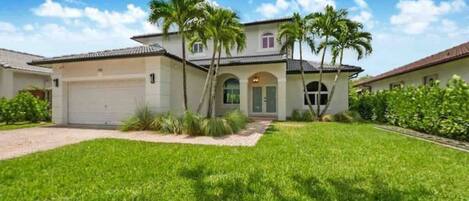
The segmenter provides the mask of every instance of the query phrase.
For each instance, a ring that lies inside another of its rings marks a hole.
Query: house
[[[183,113],[182,68],[180,51],[181,37],[176,31],[165,37],[161,34],[151,34],[135,36],[131,38],[142,44],[141,46],[49,58],[33,61],[32,64],[53,67],[53,121],[60,124],[119,124],[122,120],[131,116],[138,105],[146,104],[157,112],[172,112],[178,114]],[[300,61],[291,58],[290,54],[281,52],[276,39],[279,24],[291,21],[291,18],[252,22],[244,24],[247,38],[247,48],[239,54],[234,51],[232,56],[222,55],[220,73],[218,83],[216,109],[218,116],[229,110],[238,109],[250,116],[272,117],[283,121],[295,109],[306,109],[299,68]],[[207,73],[212,49],[210,43],[206,49],[199,44],[193,44],[193,53],[189,53],[187,70],[188,104],[193,111],[198,105]],[[324,79],[318,92],[318,62],[304,61],[309,92],[308,93],[314,104],[319,103],[325,105],[337,67],[326,65]],[[338,113],[348,109],[348,82],[350,77],[362,71],[359,67],[344,65],[331,106],[327,113]]]
[[[368,90],[373,92],[390,89],[397,87],[427,85],[432,83],[436,80],[440,81],[439,85],[442,87],[446,86],[448,82],[452,77],[453,75],[457,75],[467,82],[469,79],[469,42],[467,42],[451,48],[403,66],[381,74],[366,80],[354,84],[361,89]]]
[[[48,68],[30,65],[27,63],[33,60],[42,59],[44,58],[41,56],[10,50],[0,48],[0,98],[11,98],[22,91],[28,91],[37,96],[44,99],[49,100],[51,92],[50,89],[51,84],[50,77],[52,73],[52,69]]]

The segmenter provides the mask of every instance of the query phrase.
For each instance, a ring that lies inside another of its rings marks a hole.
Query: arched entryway
[[[277,117],[278,109],[278,84],[277,77],[270,73],[266,72],[259,72],[250,76],[248,80],[248,85],[249,93],[248,91],[249,107],[249,116],[272,117]]]

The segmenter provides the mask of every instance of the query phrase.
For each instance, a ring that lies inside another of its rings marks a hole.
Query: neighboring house
[[[28,91],[37,96],[43,99],[49,100],[51,92],[50,90],[52,69],[48,68],[30,65],[27,63],[33,61],[31,60],[43,59],[44,57],[36,55],[0,48],[0,97],[11,98],[22,91]]]
[[[145,104],[158,112],[172,112],[178,114],[183,113],[182,71],[180,53],[180,36],[176,33],[170,33],[168,38],[164,38],[162,34],[153,34],[136,36],[131,38],[143,44],[143,46],[42,59],[32,62],[35,65],[49,66],[53,68],[53,121],[60,124],[118,124],[124,119],[132,115],[138,105]],[[250,116],[272,117],[283,120],[295,109],[307,109],[299,72],[299,61],[287,58],[287,54],[280,52],[280,47],[276,40],[279,24],[292,20],[290,18],[246,23],[247,46],[244,52],[238,54],[234,49],[232,57],[222,55],[216,106],[218,116],[229,110],[238,109]],[[206,77],[212,49],[210,43],[208,49],[203,48],[199,43],[192,47],[195,52],[188,55],[187,75],[189,108],[193,110],[197,107]],[[335,67],[326,65],[322,91],[318,91],[318,62],[304,61],[309,94],[315,105],[321,98],[321,105],[325,104],[336,72]],[[344,66],[332,103],[327,113],[337,113],[348,110],[348,82],[350,77],[362,71],[360,67]]]
[[[397,87],[413,86],[428,85],[439,79],[441,87],[445,87],[454,74],[459,76],[467,82],[469,82],[469,42],[467,42],[414,62],[362,81],[355,84],[357,86],[362,90],[368,90],[373,92],[391,89]]]

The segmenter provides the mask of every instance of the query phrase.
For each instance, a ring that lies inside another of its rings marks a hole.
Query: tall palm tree
[[[182,40],[181,46],[182,54],[182,61],[183,83],[183,100],[184,110],[188,110],[187,100],[186,67],[186,39],[190,37],[192,30],[193,25],[202,14],[201,10],[203,5],[205,1],[203,0],[150,0],[150,8],[151,12],[149,16],[148,21],[153,24],[158,23],[162,20],[162,30],[164,35],[167,36],[170,28],[174,25],[176,25],[181,36]]]
[[[362,31],[363,27],[361,23],[349,21],[340,27],[340,31],[334,34],[333,39],[326,45],[331,46],[332,54],[332,64],[335,65],[338,58],[339,59],[339,63],[332,88],[330,92],[329,98],[327,103],[321,115],[324,115],[325,112],[329,107],[334,94],[337,82],[340,75],[343,62],[343,54],[345,50],[349,49],[353,51],[357,54],[357,60],[361,60],[363,57],[368,55],[372,53],[372,44],[371,46],[372,37],[370,33]],[[325,46],[325,44],[321,44],[321,46]]]
[[[313,34],[315,34],[324,39],[323,44],[326,44],[322,48],[322,54],[319,72],[319,90],[321,90],[323,73],[323,69],[325,57],[327,50],[329,40],[336,32],[340,31],[341,24],[347,23],[347,11],[343,9],[336,10],[331,6],[329,5],[325,7],[324,12],[313,13],[309,16]],[[321,103],[319,97],[316,104],[317,106],[317,114],[319,118],[321,113],[320,108]]]
[[[219,33],[218,34],[218,51],[217,62],[216,66],[214,70],[214,76],[212,80],[211,89],[211,96],[210,103],[211,109],[209,109],[209,113],[212,118],[214,118],[216,114],[215,108],[216,104],[216,96],[217,80],[219,73],[219,69],[222,51],[224,51],[227,56],[231,56],[231,51],[236,47],[237,53],[241,52],[245,49],[246,45],[246,37],[244,29],[244,25],[240,21],[239,16],[234,12],[228,9],[221,9],[220,7],[219,11],[219,17],[216,18],[220,20],[220,25],[217,29]]]
[[[306,98],[309,110],[309,111],[313,117],[316,116],[313,108],[311,102],[309,95],[307,94],[307,90],[304,76],[305,76],[303,63],[303,59],[302,44],[307,41],[311,41],[310,36],[308,35],[310,31],[307,25],[309,19],[306,17],[302,17],[298,12],[293,14],[292,22],[286,23],[280,25],[279,30],[278,41],[282,44],[281,51],[287,51],[290,49],[294,50],[294,45],[297,41],[299,44],[300,68],[303,88],[304,94]],[[310,47],[314,49],[313,45]]]

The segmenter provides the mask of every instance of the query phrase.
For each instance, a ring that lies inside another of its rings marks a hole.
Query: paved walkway
[[[237,134],[221,137],[207,137],[205,136],[195,137],[184,135],[168,135],[156,134],[153,132],[129,132],[125,133],[114,130],[68,128],[46,127],[32,128],[4,131],[0,131],[0,160],[17,157],[31,153],[52,149],[66,145],[78,143],[84,141],[105,138],[122,139],[140,141],[163,143],[174,143],[197,144],[207,145],[230,146],[254,146],[271,123],[271,120],[258,120],[249,124],[246,129]]]

